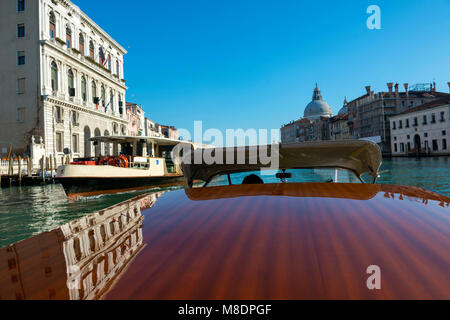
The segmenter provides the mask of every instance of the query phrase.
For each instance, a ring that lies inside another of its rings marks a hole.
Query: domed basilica
[[[331,108],[327,102],[322,99],[322,96],[317,84],[315,90],[314,88],[313,98],[311,102],[306,106],[304,113],[304,117],[312,121],[316,120],[320,120],[321,117],[325,117],[328,118],[332,117],[332,112]]]

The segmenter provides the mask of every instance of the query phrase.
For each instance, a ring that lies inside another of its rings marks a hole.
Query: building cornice
[[[90,27],[98,32],[102,36],[108,40],[116,49],[124,55],[128,53],[122,46],[118,43],[106,32],[100,27],[90,18],[77,6],[69,0],[50,0],[54,3],[58,3],[65,7],[66,9],[70,9],[71,13],[77,15],[81,20],[81,21],[85,23]]]
[[[72,103],[66,101],[62,101],[53,97],[47,97],[44,101],[58,105],[58,106],[67,107],[77,111],[83,112],[102,117],[107,118],[111,120],[119,122],[126,125],[128,124],[128,120],[118,117],[106,114],[95,110],[89,109],[83,106],[76,105]]]

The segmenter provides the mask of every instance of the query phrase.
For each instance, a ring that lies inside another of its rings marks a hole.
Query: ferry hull
[[[156,187],[160,188],[175,186],[182,186],[186,184],[185,178],[181,175],[174,175],[170,176],[157,176],[135,177],[57,177],[58,180],[62,185],[67,195],[70,199],[75,199],[79,197],[84,197],[102,194],[108,194],[127,191],[140,190]]]

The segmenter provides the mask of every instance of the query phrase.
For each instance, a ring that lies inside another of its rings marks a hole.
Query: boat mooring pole
[[[21,186],[22,180],[22,159],[20,155],[18,157],[18,172],[19,186]]]
[[[43,183],[45,184],[45,155],[43,155],[41,161],[41,171]]]

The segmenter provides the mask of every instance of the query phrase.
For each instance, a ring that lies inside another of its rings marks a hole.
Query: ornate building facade
[[[2,83],[0,90],[3,115],[0,120],[0,153],[11,145],[14,153],[28,155],[32,135],[37,139],[42,136],[45,145],[46,155],[62,156],[66,150],[73,157],[91,156],[112,153],[111,146],[100,144],[95,146],[88,140],[95,135],[127,135],[127,122],[125,104],[124,55],[128,52],[69,0],[12,0],[0,2],[0,15],[3,27],[0,32],[0,42],[2,46],[0,72]]]

